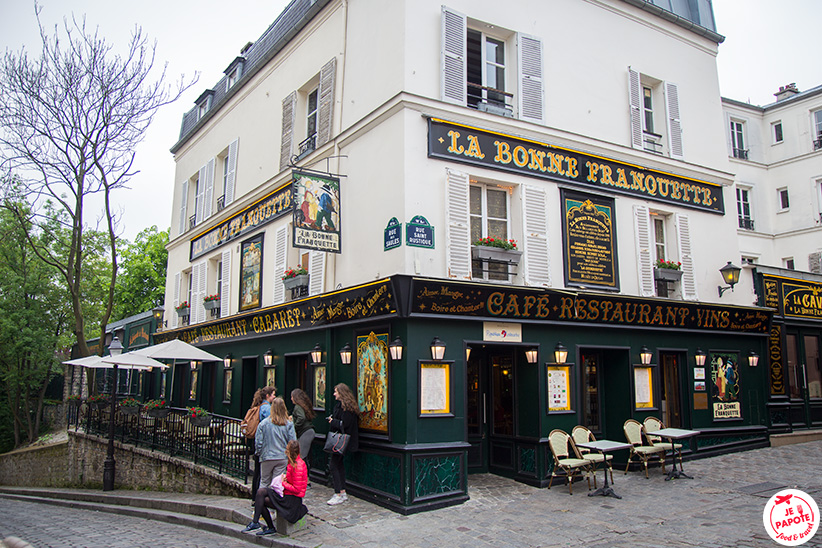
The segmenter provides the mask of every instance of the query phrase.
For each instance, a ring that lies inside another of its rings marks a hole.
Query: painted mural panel
[[[741,404],[739,400],[740,389],[739,384],[739,354],[735,352],[713,352],[710,354],[711,360],[711,371],[713,414],[714,420],[741,419]]]
[[[360,429],[388,435],[388,333],[376,334],[372,332],[367,335],[357,337],[357,397],[361,412],[361,416],[359,425]]]

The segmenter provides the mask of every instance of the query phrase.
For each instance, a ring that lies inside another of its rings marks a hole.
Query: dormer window
[[[197,120],[201,119],[210,109],[212,104],[212,99],[214,92],[213,90],[206,90],[195,102],[197,106]]]
[[[226,76],[226,92],[232,88],[242,76],[245,61],[244,57],[240,56],[235,58],[229,66],[225,69],[224,73]]]

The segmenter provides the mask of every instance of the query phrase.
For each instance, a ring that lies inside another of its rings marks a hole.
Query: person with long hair
[[[256,409],[261,421],[265,418],[262,415],[264,406],[269,409],[270,402],[275,396],[275,387],[267,386],[256,390],[249,410]],[[256,492],[260,485],[261,474],[259,457],[255,451],[253,455],[254,465],[252,484],[252,501]],[[254,448],[254,444],[252,438],[247,438],[250,452]],[[267,411],[266,416],[269,416]]]
[[[260,487],[270,486],[273,476],[281,474],[286,471],[287,461],[285,450],[288,442],[296,439],[294,424],[289,418],[284,400],[276,396],[271,403],[271,410],[270,417],[266,420],[262,420],[258,426],[255,438],[255,452],[260,458]]]
[[[312,402],[306,392],[296,387],[291,393],[291,400],[294,405],[292,413],[296,436],[300,446],[300,457],[307,463],[307,458],[315,435],[315,431],[312,422],[316,415],[314,411]]]
[[[292,523],[296,523],[307,513],[307,509],[303,502],[306,490],[308,476],[307,467],[300,455],[300,445],[296,440],[292,440],[286,445],[287,466],[286,471],[282,476],[281,484],[283,492],[280,496],[273,487],[262,487],[257,490],[255,500],[255,509],[253,519],[242,532],[249,532],[260,528],[259,518],[262,514],[267,526],[256,534],[259,536],[277,533],[268,507],[274,508],[280,516]]]
[[[271,409],[271,403],[276,396],[276,388],[272,386],[267,386],[260,389],[262,394],[263,400],[259,405],[259,414],[260,422],[264,421],[270,415]]]
[[[360,414],[359,406],[350,387],[343,383],[339,383],[334,388],[333,394],[336,400],[332,413],[328,419],[330,429],[339,432],[350,435],[350,439],[347,448],[347,452],[354,452],[358,450],[358,425]],[[344,503],[348,500],[345,488],[345,473],[343,455],[336,453],[331,453],[331,466],[332,480],[335,493],[326,503],[333,506]]]

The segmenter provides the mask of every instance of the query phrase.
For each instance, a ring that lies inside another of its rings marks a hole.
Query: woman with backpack
[[[274,398],[275,388],[270,386],[266,386],[257,390],[254,395],[251,406],[247,412],[241,425],[241,430],[245,436],[249,450],[253,455],[254,463],[254,467],[252,483],[252,501],[260,484],[260,462],[258,456],[254,450],[254,442],[258,426],[261,419],[261,408],[264,404],[269,405],[270,400]]]
[[[255,451],[260,460],[260,486],[269,486],[274,475],[279,475],[286,471],[287,461],[285,450],[288,442],[292,440],[297,440],[293,424],[288,415],[286,406],[283,398],[275,397],[271,403],[271,410],[269,418],[260,422],[255,437]]]

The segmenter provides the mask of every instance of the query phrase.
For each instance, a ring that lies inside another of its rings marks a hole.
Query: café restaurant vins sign
[[[724,204],[721,185],[671,174],[547,144],[433,118],[428,119],[428,156],[545,179],[564,181],[710,212],[724,215]]]

